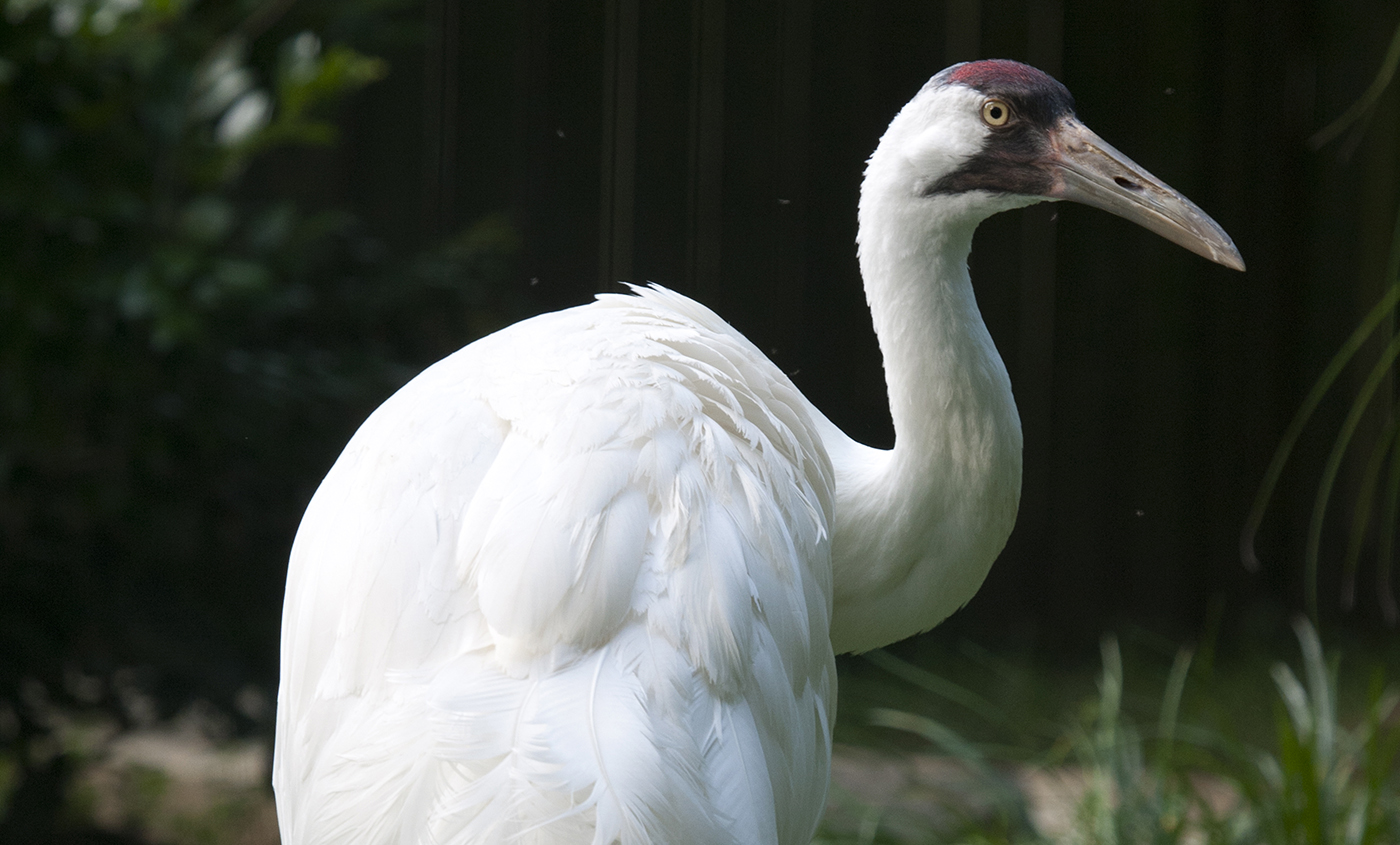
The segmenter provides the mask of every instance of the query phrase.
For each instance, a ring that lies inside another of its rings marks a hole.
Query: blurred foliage
[[[827,828],[816,841],[833,845],[921,842],[1092,845],[1198,843],[1202,845],[1395,845],[1400,842],[1400,688],[1375,671],[1358,718],[1346,715],[1339,694],[1340,657],[1327,657],[1312,623],[1300,617],[1293,626],[1302,654],[1302,677],[1284,661],[1274,662],[1270,672],[1275,692],[1272,745],[1263,748],[1248,738],[1252,726],[1241,723],[1241,704],[1216,685],[1210,667],[1195,672],[1195,696],[1185,697],[1194,665],[1190,651],[1178,651],[1156,704],[1155,723],[1139,719],[1129,701],[1123,657],[1115,637],[1103,639],[1097,695],[1082,702],[1075,718],[1060,724],[1047,748],[1024,747],[1014,725],[978,696],[975,712],[995,725],[998,735],[1012,734],[1010,747],[971,741],[939,719],[922,714],[876,708],[865,715],[872,724],[917,735],[934,752],[962,765],[983,804],[957,818],[956,826],[915,831],[885,825],[885,809],[870,807],[854,836]],[[921,695],[930,713],[948,704],[968,709],[970,692],[884,653],[876,661]],[[1035,823],[1026,785],[1028,772],[1042,772],[1069,788],[1067,806]],[[956,806],[960,796],[950,795],[947,804]]]
[[[1285,662],[1275,662],[1271,672],[1278,694],[1274,709],[1275,749],[1267,750],[1247,747],[1236,740],[1237,732],[1221,732],[1210,745],[1224,750],[1216,758],[1218,771],[1236,787],[1243,807],[1223,816],[1206,816],[1212,842],[1233,843],[1265,842],[1328,845],[1381,845],[1400,842],[1400,693],[1378,672],[1373,676],[1360,724],[1348,728],[1339,713],[1338,689],[1339,657],[1326,658],[1315,628],[1301,618],[1294,623],[1302,654],[1303,681]]]
[[[260,164],[292,147],[327,149],[336,139],[336,103],[388,73],[387,64],[355,47],[393,28],[396,2],[198,2],[194,0],[8,0],[0,30],[0,780],[14,789],[0,839],[42,841],[44,812],[61,802],[63,757],[50,738],[51,712],[64,704],[108,709],[129,724],[146,723],[196,696],[217,702],[249,729],[268,719],[286,554],[300,509],[355,424],[378,402],[427,362],[519,314],[502,285],[519,245],[514,226],[502,215],[489,215],[424,255],[395,256],[345,208],[306,208],[273,188],[254,192]]]

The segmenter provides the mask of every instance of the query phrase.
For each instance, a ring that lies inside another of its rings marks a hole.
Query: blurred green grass
[[[1400,842],[1400,697],[1393,644],[1327,652],[1311,624],[1302,618],[1293,623],[1296,643],[1287,657],[1260,651],[1234,653],[1222,662],[1208,648],[1200,660],[1186,648],[1164,655],[1162,643],[1137,631],[1126,650],[1115,636],[1104,637],[1099,664],[1055,664],[987,652],[965,641],[948,650],[923,649],[917,664],[884,651],[843,660],[837,741],[941,758],[963,770],[958,789],[977,799],[950,797],[935,822],[920,830],[897,807],[897,795],[863,800],[835,786],[833,802],[842,811],[830,816],[817,841],[827,845],[854,843],[1192,843],[1196,845],[1383,845]],[[1067,784],[1050,825],[1044,806],[1033,806],[1034,780],[1045,775]]]

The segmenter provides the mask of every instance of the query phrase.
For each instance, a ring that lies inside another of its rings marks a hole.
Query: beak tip
[[[1242,272],[1246,271],[1246,265],[1241,255],[1236,248],[1220,256],[1212,256],[1212,260],[1230,269]]]
[[[1127,219],[1211,261],[1237,271],[1245,271],[1243,258],[1227,233],[1195,204],[1159,180],[1108,144],[1077,120],[1061,122],[1054,134],[1056,177],[1054,188],[1047,194],[1051,198],[1081,202]]]
[[[1245,263],[1239,250],[1231,238],[1218,225],[1211,221],[1212,225],[1220,237],[1216,244],[1210,244],[1210,255],[1206,256],[1214,262],[1233,270],[1243,272],[1247,269]]]

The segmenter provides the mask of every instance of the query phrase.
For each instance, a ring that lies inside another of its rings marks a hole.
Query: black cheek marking
[[[993,131],[987,140],[985,148],[965,162],[963,166],[924,189],[919,195],[952,194],[975,190],[999,193],[1039,196],[1047,194],[1053,187],[1054,175],[1045,164],[1048,153],[1045,135],[1034,127],[1022,124],[1006,131]]]
[[[954,194],[977,190],[982,190],[994,193],[1040,196],[1046,195],[1053,187],[1054,178],[1052,173],[1032,162],[1003,159],[997,156],[980,155],[970,160],[964,167],[930,185],[921,185],[920,196],[927,197],[942,194]]]

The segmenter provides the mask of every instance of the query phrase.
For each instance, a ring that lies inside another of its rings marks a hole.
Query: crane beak
[[[1230,268],[1243,271],[1245,267],[1242,257],[1231,239],[1218,224],[1187,198],[1163,183],[1099,137],[1076,119],[1066,117],[1050,135],[1053,184],[1047,197],[1075,201],[1104,210],[1134,222],[1197,254]]]

